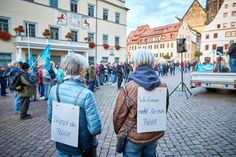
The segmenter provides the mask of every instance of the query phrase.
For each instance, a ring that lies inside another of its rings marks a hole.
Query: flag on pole
[[[49,70],[50,70],[50,66],[51,68],[50,63],[50,45],[48,45],[42,52],[40,55],[41,58],[45,61],[44,68],[44,69]]]
[[[16,61],[21,62],[23,63],[24,61],[18,52],[16,55]]]
[[[32,52],[30,52],[28,58],[28,64],[30,65],[30,69],[33,74],[34,72],[34,59],[32,55]]]

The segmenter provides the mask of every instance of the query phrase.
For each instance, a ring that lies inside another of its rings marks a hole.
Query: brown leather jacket
[[[161,138],[164,134],[164,131],[157,132],[141,133],[137,133],[137,122],[136,124],[137,118],[137,101],[138,87],[140,87],[136,82],[132,81],[127,84],[121,89],[117,99],[115,109],[113,113],[113,122],[115,133],[119,136],[124,136],[128,131],[126,130],[130,130],[130,131],[127,136],[128,139],[137,144],[146,144],[154,141]],[[169,101],[168,90],[167,91],[167,110],[169,105]],[[158,87],[167,87],[165,83],[161,83]],[[131,130],[129,129],[132,128]]]

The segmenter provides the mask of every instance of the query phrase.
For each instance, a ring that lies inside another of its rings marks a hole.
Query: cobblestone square
[[[207,91],[204,89],[192,89],[193,95],[187,100],[184,93],[177,91],[170,97],[170,104],[167,119],[167,129],[164,137],[159,142],[157,149],[159,157],[198,156],[204,156],[208,157],[213,156],[231,157],[236,155],[236,91]],[[15,156],[13,157],[23,156],[28,157],[53,156],[53,157],[57,155],[54,142],[50,140],[50,126],[47,120],[47,106],[46,101],[41,101],[31,102],[29,110],[33,117],[32,119],[23,121],[19,119],[19,115],[13,114],[13,96],[9,93],[7,97],[0,97],[0,157],[6,157]],[[105,85],[95,92],[95,96],[98,104],[103,123],[103,128],[102,132],[98,137],[99,145],[97,150],[99,157],[109,157],[122,156],[121,154],[117,154],[115,150],[116,140],[116,136],[113,130],[112,115],[115,103],[116,97],[118,93],[117,86]],[[167,83],[170,93],[180,81],[180,75],[174,76],[161,77],[161,80]],[[189,83],[189,74],[185,74],[186,79],[185,81],[188,86]]]

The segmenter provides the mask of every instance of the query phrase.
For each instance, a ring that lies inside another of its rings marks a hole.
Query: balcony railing
[[[88,43],[84,42],[77,42],[65,40],[57,40],[44,38],[36,37],[28,37],[30,38],[23,36],[17,36],[16,39],[16,45],[23,46],[23,47],[28,45],[28,43],[33,47],[44,47],[49,44],[50,44],[52,48],[69,49],[88,49]]]

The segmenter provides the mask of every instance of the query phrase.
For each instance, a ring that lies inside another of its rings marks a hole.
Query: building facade
[[[236,42],[236,1],[234,0],[225,0],[217,14],[215,18],[205,29],[202,34],[201,42],[201,52],[203,52],[203,56],[201,57],[201,61],[207,60],[211,59],[211,62],[215,61],[215,59],[217,56],[216,51],[218,46],[219,47],[223,47],[224,57],[228,51],[229,45],[231,41],[232,41]]]
[[[212,21],[213,21],[215,17],[222,5],[224,1],[225,0],[207,0],[206,5],[206,11],[207,15],[206,24],[207,25]]]
[[[196,49],[195,49],[197,45],[196,42],[196,32],[193,30],[191,30],[187,23],[183,21],[184,22],[180,21],[180,22],[163,26],[160,27],[150,28],[149,25],[145,25],[137,27],[137,29],[133,31],[131,31],[127,39],[127,46],[128,60],[132,62],[132,54],[136,51],[140,49],[148,49],[152,52],[154,53],[155,58],[156,62],[161,62],[166,61],[163,57],[167,55],[170,56],[170,60],[180,61],[181,59],[181,54],[177,52],[177,48],[176,39],[179,38],[186,38],[186,46],[187,52],[183,53],[183,60],[186,61],[190,61],[194,59],[194,54]],[[195,48],[192,47],[195,46]]]
[[[187,22],[191,28],[201,33],[205,27],[206,20],[207,18],[207,14],[205,10],[199,2],[198,0],[194,0],[192,4],[186,12],[184,16],[183,15],[182,20]]]
[[[97,63],[101,61],[108,62],[117,62],[125,60],[126,48],[126,19],[128,10],[125,6],[125,0],[114,0],[110,1],[106,0],[25,0],[5,0],[0,2],[0,30],[2,34],[6,32],[10,33],[10,39],[0,39],[0,65],[5,65],[16,59],[20,55],[26,62],[29,50],[36,59],[42,51],[47,45],[51,45],[51,59],[57,64],[60,62],[63,56],[71,52],[79,53],[86,57],[90,63]],[[23,26],[24,31],[20,35],[15,32],[15,29],[19,26]],[[103,44],[108,44],[109,47],[104,48]],[[90,46],[89,42],[94,42],[93,46]],[[45,32],[46,28],[50,33]],[[68,39],[68,32],[70,37]]]

